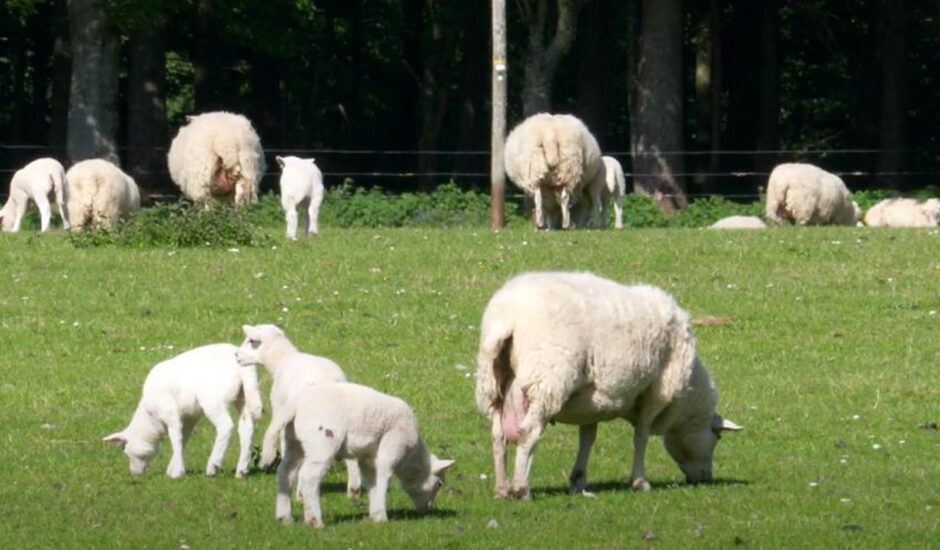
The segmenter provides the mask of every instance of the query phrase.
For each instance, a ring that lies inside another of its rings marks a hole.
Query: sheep
[[[856,225],[861,219],[861,210],[856,202],[851,200],[849,191],[839,177],[810,164],[794,163],[785,163],[774,168],[769,177],[767,189],[766,216],[771,223],[780,224],[784,220],[788,220],[798,225]]]
[[[864,221],[866,225],[874,227],[935,227],[940,225],[940,199],[932,198],[920,203],[913,199],[900,198],[898,199],[886,199],[876,204],[865,213]]]
[[[103,441],[118,444],[129,459],[131,474],[142,475],[158,451],[161,437],[167,434],[173,451],[165,474],[174,479],[185,475],[183,450],[199,418],[205,415],[216,428],[216,439],[206,467],[206,474],[210,476],[218,473],[234,426],[227,408],[234,403],[239,412],[238,429],[240,452],[235,471],[236,478],[243,478],[249,470],[254,421],[261,417],[263,405],[255,369],[240,366],[235,358],[236,346],[223,343],[194,348],[153,366],[144,383],[142,396],[129,424],[124,430],[104,437]]]
[[[66,174],[69,195],[67,208],[72,230],[78,230],[88,227],[111,227],[120,219],[128,217],[140,208],[140,192],[134,180],[111,162],[101,159],[92,159],[79,162],[70,167]]]
[[[403,400],[360,385],[348,383],[328,383],[302,386],[275,415],[263,442],[261,460],[263,464],[273,461],[280,432],[285,436],[285,452],[278,470],[278,487],[276,501],[276,519],[284,523],[291,523],[291,491],[297,485],[304,501],[304,522],[314,527],[323,527],[319,497],[319,484],[336,457],[358,461],[369,498],[369,517],[375,523],[387,522],[386,493],[393,474],[401,480],[403,490],[410,496],[417,511],[422,514],[427,511],[442,484],[445,471],[454,465],[453,460],[442,460],[430,453],[420,435],[414,412]]]
[[[756,216],[746,216],[736,215],[720,219],[709,227],[711,229],[765,229],[766,225],[763,220]]]
[[[504,150],[504,168],[511,181],[534,199],[535,224],[538,230],[547,229],[546,215],[554,204],[558,205],[561,216],[561,229],[568,229],[571,225],[570,205],[579,199],[583,189],[593,182],[603,168],[600,150],[597,141],[584,124],[574,116],[539,113],[528,118],[514,128],[507,137]]]
[[[31,162],[16,172],[11,180],[8,199],[0,211],[0,222],[4,231],[18,232],[30,200],[36,204],[40,214],[40,231],[45,232],[49,229],[51,215],[50,198],[56,203],[62,220],[63,229],[69,230],[70,223],[66,208],[67,204],[68,190],[63,165],[53,158],[41,158]]]
[[[272,414],[276,416],[296,391],[307,385],[348,381],[345,374],[336,363],[326,358],[300,352],[291,342],[280,328],[274,325],[243,325],[243,331],[246,337],[236,354],[238,363],[245,366],[260,365],[264,366],[273,381],[270,394]],[[346,462],[348,478],[347,483],[347,495],[351,497],[358,495],[361,484],[359,468],[354,459]],[[272,435],[273,423],[265,432],[265,439]],[[261,467],[267,469],[273,461],[273,456],[271,461],[262,462]]]
[[[689,315],[663,290],[650,286],[625,286],[589,273],[555,272],[532,272],[512,278],[490,299],[482,319],[475,397],[478,409],[491,419],[496,498],[531,499],[528,478],[536,445],[548,421],[579,425],[579,451],[569,479],[571,492],[587,494],[587,462],[599,422],[623,417],[634,426],[631,484],[634,490],[648,491],[651,487],[645,476],[645,451],[650,434],[663,434],[666,449],[692,484],[712,480],[712,455],[721,431],[742,429],[716,413],[717,389],[696,351]],[[506,471],[507,442],[517,443],[514,478],[510,487]]]
[[[282,170],[280,180],[281,202],[286,214],[287,238],[297,240],[297,226],[298,218],[296,210],[297,206],[303,204],[307,206],[308,221],[307,230],[308,234],[314,235],[318,234],[318,217],[319,209],[324,197],[323,175],[312,158],[306,159],[290,156],[282,157],[277,155],[276,159]]]
[[[181,128],[173,140],[167,157],[171,178],[186,197],[197,202],[207,202],[213,198],[244,205],[257,201],[257,187],[266,169],[264,155],[259,137],[249,120],[244,116],[227,112],[210,112],[187,117],[187,124]]]
[[[601,228],[607,226],[609,206],[613,200],[615,215],[615,228],[623,229],[623,200],[625,193],[625,177],[621,164],[613,157],[603,155],[602,159],[603,167],[586,187],[586,194],[589,200],[580,200],[575,206],[577,213],[574,217],[578,226],[584,227],[591,226]]]

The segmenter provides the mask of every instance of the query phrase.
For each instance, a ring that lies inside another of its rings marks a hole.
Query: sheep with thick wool
[[[61,217],[64,229],[70,229],[70,223],[67,211],[68,190],[64,167],[54,158],[41,158],[33,161],[15,172],[11,180],[8,198],[0,212],[0,222],[4,231],[18,232],[30,201],[34,202],[40,214],[40,232],[48,231],[51,216],[50,199],[56,203]]]
[[[168,164],[171,178],[186,197],[197,202],[205,202],[214,198],[240,205],[250,204],[257,200],[258,185],[266,169],[264,155],[259,136],[248,119],[242,115],[225,112],[211,112],[187,117],[187,124],[181,128],[171,144],[168,156]]]
[[[785,163],[775,167],[769,177],[767,188],[766,216],[771,223],[779,224],[786,220],[800,226],[813,225],[855,225],[861,220],[861,211],[857,203],[853,202],[847,187],[839,177],[811,164],[799,163]]]
[[[546,113],[539,113],[526,119],[514,128],[507,137],[504,150],[504,168],[511,181],[534,199],[535,226],[540,230],[549,227],[545,218],[554,219],[550,212],[556,204],[560,212],[562,229],[568,229],[571,225],[570,207],[580,198],[582,191],[599,177],[603,180],[603,166],[600,149],[596,140],[582,121],[571,115],[554,115]]]
[[[710,229],[762,229],[766,228],[765,222],[760,218],[756,216],[750,216],[736,215],[723,218],[709,226]]]
[[[72,230],[77,230],[89,227],[110,227],[119,220],[127,218],[140,209],[140,192],[134,180],[111,162],[101,159],[91,159],[75,163],[66,173],[68,192],[68,212]]]
[[[297,240],[297,226],[298,222],[297,207],[305,208],[307,212],[307,233],[311,235],[318,235],[318,216],[320,207],[324,198],[323,172],[317,167],[313,158],[301,158],[293,156],[277,156],[276,159],[282,170],[279,182],[280,188],[281,203],[285,213],[288,239]]]
[[[932,198],[922,202],[908,198],[885,199],[877,203],[866,212],[864,218],[864,223],[869,226],[876,227],[935,227],[940,225],[940,199]]]
[[[492,296],[483,314],[476,386],[476,402],[479,410],[491,419],[496,497],[530,499],[529,474],[537,442],[549,421],[579,425],[579,451],[569,479],[572,492],[585,493],[587,488],[587,463],[599,422],[621,417],[634,425],[631,483],[635,490],[650,490],[645,474],[645,451],[650,434],[663,434],[666,449],[691,483],[711,481],[713,452],[722,431],[741,428],[717,415],[717,389],[697,354],[690,318],[665,291],[651,286],[625,286],[589,273],[535,272],[514,277]],[[506,470],[507,443],[517,443],[514,475],[511,485]]]

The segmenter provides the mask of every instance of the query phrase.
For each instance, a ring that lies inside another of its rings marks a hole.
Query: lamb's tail
[[[247,412],[252,419],[256,420],[260,418],[263,412],[263,403],[256,368],[253,366],[245,367],[239,366],[239,374],[241,382],[241,387],[244,403],[244,407],[243,412]]]
[[[510,358],[512,349],[513,328],[509,323],[498,321],[487,326],[481,337],[481,342],[477,359],[478,366],[475,396],[478,408],[481,413],[488,415],[501,408],[506,396],[507,391],[514,377]]]

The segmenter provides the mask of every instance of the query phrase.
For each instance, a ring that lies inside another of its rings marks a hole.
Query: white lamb
[[[166,473],[170,478],[179,478],[185,474],[183,449],[197,422],[204,414],[216,428],[216,439],[206,467],[206,474],[211,476],[219,471],[234,426],[227,407],[234,403],[239,412],[238,429],[240,451],[235,473],[238,478],[243,477],[249,470],[254,421],[262,415],[262,402],[255,369],[240,366],[235,358],[236,346],[229,344],[212,344],[190,350],[154,366],[145,380],[141,399],[129,425],[123,430],[102,439],[120,445],[130,461],[130,470],[133,475],[143,474],[158,451],[160,439],[166,434],[170,441],[172,453]]]
[[[940,225],[940,199],[932,198],[921,203],[913,199],[899,198],[897,199],[887,199],[879,202],[866,212],[864,219],[866,225],[874,227],[935,227]]]
[[[715,229],[765,229],[766,225],[763,220],[756,216],[746,216],[736,215],[720,219],[708,228]]]
[[[72,229],[77,230],[87,227],[110,227],[120,219],[128,217],[140,208],[140,192],[134,180],[111,162],[101,159],[92,159],[79,162],[73,165],[66,174],[68,186],[68,211]]]
[[[625,177],[621,164],[615,158],[608,156],[602,156],[603,168],[587,186],[585,194],[589,200],[582,199],[576,206],[577,215],[575,215],[577,225],[584,226],[588,225],[599,228],[607,227],[609,206],[613,201],[615,213],[615,228],[623,229],[623,199],[626,191],[625,186]]]
[[[258,185],[266,169],[264,155],[259,137],[249,120],[241,115],[225,112],[211,112],[187,117],[188,125],[182,126],[171,144],[168,156],[168,164],[171,178],[186,197],[198,202],[206,202],[212,198],[233,201],[237,206],[256,202]]]
[[[530,499],[528,478],[536,445],[548,421],[579,425],[579,450],[570,478],[572,492],[586,493],[588,456],[596,436],[598,422],[622,417],[634,425],[632,483],[634,490],[650,490],[643,463],[649,435],[662,433],[666,449],[692,484],[712,480],[712,453],[722,430],[739,430],[738,426],[716,414],[717,392],[710,376],[697,355],[689,317],[666,292],[651,286],[625,286],[589,273],[536,272],[515,277],[505,284],[491,299],[483,315],[477,373],[476,400],[479,410],[491,418],[496,497]],[[506,472],[507,442],[517,443],[514,478],[511,487]]]
[[[0,221],[3,231],[18,232],[30,200],[35,203],[40,214],[40,229],[43,233],[49,229],[51,215],[50,199],[56,203],[61,216],[64,230],[70,229],[70,223],[66,208],[68,196],[64,167],[57,160],[50,158],[41,158],[31,162],[21,169],[15,172],[11,181],[8,199],[0,211]]]
[[[296,485],[303,499],[305,523],[315,527],[323,527],[319,495],[320,482],[336,458],[358,461],[369,498],[369,516],[373,522],[387,522],[386,493],[393,474],[401,480],[403,490],[410,496],[417,511],[422,514],[427,511],[443,482],[443,473],[455,463],[451,460],[441,460],[430,453],[420,435],[414,412],[403,400],[357,384],[336,383],[303,386],[275,416],[262,446],[262,463],[272,462],[280,431],[285,435],[285,453],[278,470],[278,488],[276,502],[276,518],[283,523],[291,523],[291,495]]]
[[[308,385],[341,382],[347,382],[346,375],[336,363],[326,358],[300,352],[290,341],[281,329],[274,325],[244,325],[245,340],[236,353],[238,363],[246,366],[263,365],[273,380],[270,395],[272,413],[275,417],[298,390]],[[347,496],[354,496],[358,494],[361,483],[359,468],[354,459],[346,462],[348,478],[347,483]],[[275,427],[272,422],[265,434],[265,439],[271,437]],[[262,461],[261,468],[269,468],[275,458],[271,456],[269,461]]]
[[[308,218],[307,230],[308,234],[314,235],[318,234],[318,213],[324,197],[323,175],[312,158],[305,159],[292,156],[281,157],[277,155],[276,159],[282,170],[280,181],[281,203],[285,211],[287,227],[287,237],[296,241],[298,220],[297,209],[298,205],[306,206]]]
[[[513,129],[506,139],[504,153],[504,167],[509,178],[527,194],[533,197],[536,228],[547,229],[546,215],[550,215],[550,208],[557,204],[560,211],[562,230],[571,227],[570,205],[578,201],[583,190],[595,180],[604,168],[597,141],[584,124],[574,116],[541,113],[529,117]]]
[[[798,163],[787,163],[776,166],[769,177],[767,189],[766,217],[773,223],[780,224],[785,219],[800,226],[811,225],[855,225],[861,220],[861,211],[857,203],[851,200],[850,194],[842,179],[813,165]]]

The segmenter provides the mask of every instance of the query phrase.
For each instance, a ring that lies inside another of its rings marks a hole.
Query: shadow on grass
[[[733,487],[750,485],[752,481],[730,478],[719,478],[707,483],[693,484],[673,482],[651,482],[652,490],[657,491],[675,489],[721,487],[726,486]],[[614,491],[622,491],[633,492],[630,482],[622,480],[612,480],[589,483],[588,491],[596,494]],[[567,486],[559,487],[541,487],[533,488],[533,492],[536,496],[540,495],[551,496],[570,494]]]
[[[428,512],[424,514],[419,514],[413,510],[401,509],[403,510],[388,510],[388,522],[396,522],[435,519],[444,519],[456,517],[457,513],[452,510],[432,509]],[[333,515],[324,510],[324,519],[327,528],[331,525],[350,523],[371,523],[368,516],[367,506],[369,506],[366,499],[362,503],[362,513],[346,513]],[[296,525],[303,525],[303,506],[295,504],[293,517]]]

